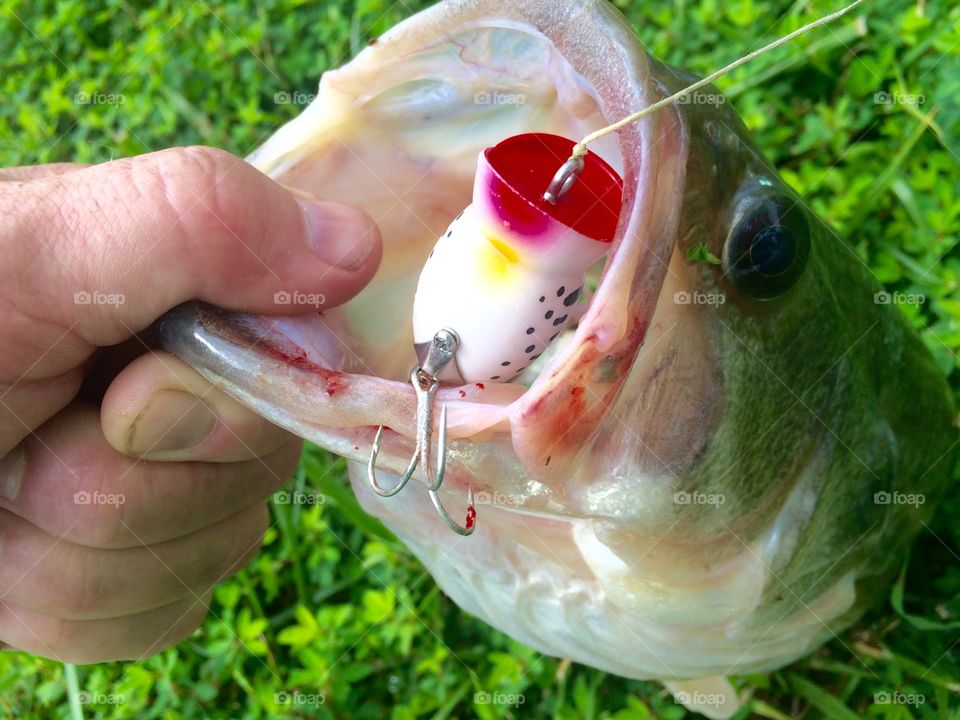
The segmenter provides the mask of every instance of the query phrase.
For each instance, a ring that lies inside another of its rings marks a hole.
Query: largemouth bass
[[[420,558],[444,591],[467,611],[545,654],[566,657],[622,676],[662,679],[680,700],[712,717],[729,717],[738,703],[726,676],[772,670],[801,657],[844,629],[884,592],[947,480],[956,434],[948,387],[922,343],[894,307],[877,301],[879,284],[847,244],[816,218],[763,158],[729,104],[695,101],[669,106],[590,145],[624,179],[620,221],[610,250],[585,287],[577,316],[543,356],[515,380],[442,386],[436,403],[446,405],[450,443],[442,499],[449,508],[464,503],[468,486],[477,494],[477,531],[469,538],[454,537],[434,513],[422,482],[389,499],[372,493],[364,469],[377,426],[386,425],[379,468],[401,474],[414,451],[416,400],[407,378],[415,363],[411,313],[418,276],[439,236],[470,200],[478,153],[513,135],[543,131],[575,140],[683,88],[691,77],[650,59],[614,6],[601,0],[453,0],[402,21],[344,67],[324,74],[316,100],[249,157],[249,162],[292,189],[362,207],[378,222],[384,239],[383,263],[374,281],[347,305],[303,318],[262,318],[194,304],[177,308],[159,326],[165,346],[263,416],[351,460],[354,490],[366,509],[384,521]]]

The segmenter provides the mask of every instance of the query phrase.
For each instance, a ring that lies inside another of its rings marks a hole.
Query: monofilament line
[[[856,1],[843,8],[808,24],[735,61],[684,89],[614,123],[587,135],[573,147],[573,159],[585,155],[588,144],[686,96],[757,57],[770,51],[811,30],[831,22],[863,3],[866,0],[854,0]]]

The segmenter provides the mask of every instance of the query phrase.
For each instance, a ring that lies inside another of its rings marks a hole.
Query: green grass
[[[409,552],[360,512],[346,487],[343,462],[311,449],[292,485],[322,491],[329,501],[319,506],[277,505],[264,550],[248,568],[216,590],[210,618],[190,640],[147,661],[74,668],[16,653],[0,653],[0,715],[25,719],[71,718],[70,691],[124,702],[82,704],[83,717],[165,719],[298,717],[409,718],[687,718],[657,683],[630,681],[542,656],[463,614],[444,597]],[[71,0],[12,0],[0,6],[0,166],[69,160],[96,162],[176,145],[204,142],[244,155],[300,108],[274,102],[275,92],[312,94],[321,71],[341,63],[423,2],[266,0],[142,4],[113,0],[92,4]],[[960,218],[960,6],[941,2],[873,2],[865,27],[845,20],[742,68],[719,82],[786,179],[822,217],[834,225],[889,288],[925,294],[925,304],[903,307],[958,392],[957,350],[960,344],[957,241]],[[843,636],[784,671],[739,679],[754,699],[739,717],[960,718],[960,533],[956,526],[960,501],[949,497],[915,547],[909,569],[891,597]],[[819,0],[807,11],[780,1],[617,2],[657,57],[702,75],[837,6]],[[523,694],[522,706],[473,704],[477,691]],[[876,702],[880,693],[922,694],[925,703],[915,706]],[[877,104],[876,92],[923,95],[922,104]],[[276,692],[296,692],[325,700],[307,705],[277,705]],[[76,93],[123,96],[123,104],[79,104]]]

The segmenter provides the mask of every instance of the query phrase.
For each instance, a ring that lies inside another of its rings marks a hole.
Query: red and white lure
[[[587,269],[607,252],[615,232],[621,207],[622,179],[595,153],[587,153],[577,181],[554,203],[543,197],[556,172],[571,156],[574,142],[556,135],[537,133],[510,137],[480,154],[471,204],[455,219],[438,241],[421,272],[413,309],[414,342],[421,362],[437,331],[448,328],[457,334],[460,344],[453,361],[442,372],[438,379],[465,382],[507,381],[521,372],[546,349],[569,322],[571,307],[578,301]]]
[[[444,521],[458,534],[471,535],[476,522],[471,488],[465,526],[454,523],[440,502],[438,492],[443,479],[446,453],[446,407],[441,410],[438,468],[431,474],[432,405],[439,382],[506,382],[524,370],[563,330],[580,295],[587,269],[607,252],[618,225],[623,183],[618,174],[598,155],[588,152],[574,153],[575,142],[552,134],[534,133],[513,136],[480,154],[472,201],[440,237],[421,273],[413,307],[414,344],[421,364],[409,377],[418,395],[417,448],[404,475],[394,487],[384,490],[376,480],[375,465],[383,427],[378,430],[368,467],[368,478],[375,492],[383,496],[394,496],[407,484],[418,464],[424,466],[431,500]]]

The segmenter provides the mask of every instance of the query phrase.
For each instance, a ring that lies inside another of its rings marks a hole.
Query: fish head
[[[801,657],[854,619],[895,569],[944,481],[954,430],[945,384],[925,349],[895,310],[874,297],[880,287],[854,251],[814,215],[766,162],[730,105],[709,86],[589,145],[623,180],[622,209],[611,248],[588,274],[575,322],[516,380],[442,386],[436,403],[446,406],[449,443],[442,500],[450,508],[474,492],[478,527],[470,538],[453,537],[432,510],[422,467],[404,492],[384,499],[370,489],[364,469],[377,427],[386,426],[378,460],[381,472],[401,474],[415,451],[416,396],[407,379],[416,362],[411,314],[419,275],[438,238],[470,202],[479,155],[507,138],[537,131],[576,140],[685,87],[691,77],[653,61],[609,2],[462,0],[443,3],[401,22],[345,66],[324,74],[316,100],[249,157],[249,162],[296,192],[360,206],[379,224],[384,241],[383,263],[370,285],[343,306],[309,316],[259,318],[195,304],[175,309],[159,326],[164,345],[243,402],[284,427],[350,459],[354,489],[366,509],[381,518],[418,555],[446,592],[463,608],[547,654],[561,655],[628,677],[678,680],[766,670]],[[882,502],[895,492],[931,498],[915,507]]]

